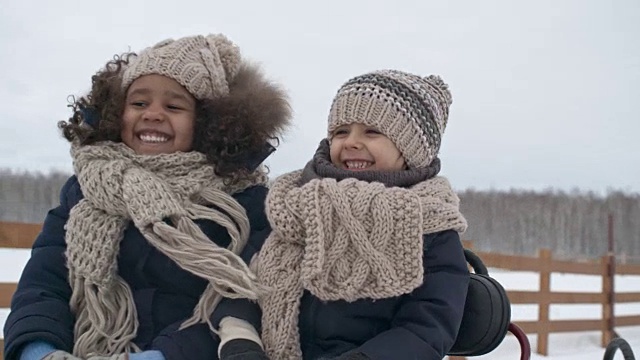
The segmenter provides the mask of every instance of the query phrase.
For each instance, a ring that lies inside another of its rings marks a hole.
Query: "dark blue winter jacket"
[[[424,236],[424,284],[405,296],[372,301],[366,299],[353,302],[339,301],[323,302],[306,291],[302,297],[299,319],[300,339],[304,360],[329,359],[348,352],[361,353],[373,360],[441,360],[454,344],[462,318],[469,280],[469,273],[462,246],[458,233],[451,230]]]
[[[131,223],[122,239],[118,262],[119,275],[131,286],[138,316],[139,328],[135,343],[143,350],[160,350],[167,360],[207,360],[218,359],[217,350],[219,340],[210,332],[207,325],[200,324],[178,331],[180,324],[192,315],[194,308],[207,285],[206,281],[182,269],[174,262],[150,245],[136,228]],[[5,349],[5,360],[17,359],[22,346],[37,340],[48,342],[59,349],[71,352],[73,345],[74,316],[69,307],[71,292],[67,279],[68,272],[65,263],[65,226],[70,210],[83,197],[77,178],[71,177],[61,190],[61,205],[49,211],[45,220],[42,231],[34,243],[31,256],[21,276],[4,329]],[[241,255],[247,263],[260,248],[271,230],[263,210],[267,187],[255,186],[233,196],[246,210],[251,226],[251,234],[248,244]],[[249,321],[260,331],[260,311],[257,305],[247,300],[224,299],[219,305],[212,316],[215,326],[225,316],[232,316]],[[225,228],[210,221],[197,221],[199,226],[217,245],[226,246],[231,241]]]

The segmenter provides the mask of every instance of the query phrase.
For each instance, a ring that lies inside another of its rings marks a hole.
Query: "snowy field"
[[[549,356],[543,356],[532,353],[531,360],[602,360],[605,349],[600,347],[601,337],[601,332],[576,332],[574,333],[553,333],[549,334],[548,348]],[[552,274],[551,283],[551,291],[586,292],[599,292],[602,287],[601,277],[589,275]],[[489,274],[496,279],[508,290],[538,290],[539,279],[537,273],[519,272],[514,272],[497,269],[489,269]],[[550,305],[550,320],[595,319],[600,319],[602,312],[601,305],[590,304],[580,305]],[[509,335],[498,348],[489,354],[472,359],[487,359],[498,360],[519,359],[519,345],[515,337]],[[629,342],[637,358],[640,354],[640,326],[615,328],[619,335]],[[640,292],[640,276],[616,276],[615,281],[616,292]],[[537,319],[537,305],[519,305],[512,305],[512,321]],[[619,316],[630,315],[640,315],[640,303],[617,304],[614,309],[614,313]],[[537,349],[536,335],[528,335],[532,350]],[[623,359],[622,355],[619,350],[614,359],[619,360]]]
[[[533,353],[531,359],[538,360],[598,360],[603,358],[604,348],[600,348],[601,332],[577,332],[575,333],[552,333],[549,337],[549,356],[545,357]],[[589,292],[599,292],[602,286],[600,277],[587,275],[576,275],[554,274],[551,280],[551,291]],[[17,281],[21,271],[29,256],[29,250],[1,250],[0,255],[0,282],[10,282]],[[508,290],[537,290],[539,283],[537,273],[503,271],[499,269],[489,269],[489,273],[500,282]],[[586,319],[599,319],[601,315],[601,305],[551,305],[549,317],[553,320]],[[509,335],[498,348],[491,353],[474,359],[487,359],[498,360],[519,359],[519,346],[515,338]],[[637,358],[640,357],[640,326],[616,328],[617,332],[631,344]],[[640,276],[618,276],[615,280],[616,292],[640,292]],[[512,320],[516,322],[520,320],[533,320],[537,318],[537,305],[512,305]],[[640,315],[640,303],[618,304],[614,310],[616,315]],[[0,326],[4,326],[4,322],[8,313],[8,309],[0,309]],[[528,335],[533,350],[536,348],[536,335]],[[623,360],[622,355],[619,351],[614,359]]]

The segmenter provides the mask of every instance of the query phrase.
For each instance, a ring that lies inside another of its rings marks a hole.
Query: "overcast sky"
[[[68,145],[57,132],[56,122],[68,118],[67,95],[81,95],[89,89],[91,75],[115,54],[130,50],[138,51],[163,39],[198,34],[223,33],[239,45],[244,56],[260,63],[271,78],[279,82],[289,91],[295,115],[294,125],[275,154],[267,162],[275,175],[301,167],[312,155],[325,130],[329,106],[338,87],[350,77],[379,68],[395,68],[424,75],[439,74],[450,84],[454,100],[441,151],[443,172],[458,190],[471,187],[479,189],[578,189],[602,192],[612,188],[640,193],[640,2],[636,0],[437,1],[421,0],[305,1],[301,0],[269,1],[143,1],[115,0],[105,2],[87,1],[3,0],[0,15],[0,97],[3,112],[0,123],[0,168],[47,171],[54,169],[72,171]]]

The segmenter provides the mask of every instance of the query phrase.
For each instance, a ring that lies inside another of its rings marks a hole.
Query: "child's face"
[[[354,123],[336,128],[331,135],[330,144],[330,153],[331,161],[336,167],[347,170],[356,171],[398,171],[406,168],[404,159],[400,152],[392,141],[373,127],[358,123]]]
[[[122,141],[138,154],[151,155],[164,153],[185,152],[192,150],[195,118],[196,100],[187,90],[174,80],[164,76],[154,74],[139,77],[130,86],[127,91],[123,116],[123,124],[121,132]]]

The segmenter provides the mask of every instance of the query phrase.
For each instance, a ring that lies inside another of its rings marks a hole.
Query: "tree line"
[[[608,250],[609,236],[609,215],[612,219],[612,237],[615,252],[640,262],[640,194],[633,194],[617,191],[612,191],[605,195],[576,191],[571,192],[553,191],[538,192],[528,191],[483,191],[467,190],[459,193],[461,200],[461,210],[469,222],[469,228],[462,238],[473,240],[474,246],[483,250],[513,254],[535,255],[538,249],[543,247],[551,249],[555,256],[570,258],[582,257],[595,258],[606,254]]]

